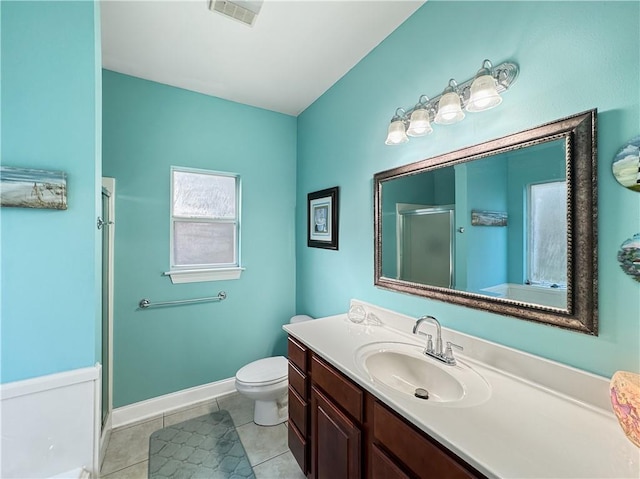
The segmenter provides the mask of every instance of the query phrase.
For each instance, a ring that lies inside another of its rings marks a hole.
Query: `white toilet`
[[[287,393],[288,385],[288,360],[282,356],[261,359],[250,363],[238,370],[235,377],[235,386],[239,393],[255,401],[254,414],[254,422],[259,425],[268,426],[276,425],[286,421],[288,414],[288,397]],[[290,323],[294,323],[311,320],[311,317],[304,315],[298,315],[291,318]]]

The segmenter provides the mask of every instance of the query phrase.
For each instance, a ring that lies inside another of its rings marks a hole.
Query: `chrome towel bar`
[[[153,307],[157,307],[173,305],[178,305],[191,304],[205,302],[216,302],[223,301],[227,296],[226,292],[220,291],[217,296],[211,297],[202,298],[198,298],[183,300],[179,300],[160,302],[156,302],[152,303],[149,299],[144,299],[140,300],[139,305],[139,309],[145,309]]]

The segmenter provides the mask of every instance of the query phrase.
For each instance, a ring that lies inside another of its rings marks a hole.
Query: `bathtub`
[[[482,293],[489,293],[491,296],[509,299],[522,302],[536,304],[563,309],[567,309],[567,292],[566,288],[555,288],[532,285],[505,283],[482,289]]]
[[[0,478],[33,478],[86,479],[98,476],[99,465],[100,405],[100,364],[94,366],[0,385],[0,429],[1,433]]]

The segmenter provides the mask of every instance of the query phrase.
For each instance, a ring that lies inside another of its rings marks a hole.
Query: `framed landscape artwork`
[[[8,167],[2,166],[0,170],[0,206],[9,207],[39,208],[65,210],[67,209],[67,196],[66,173],[61,171],[53,171]]]
[[[307,222],[308,238],[307,245],[310,247],[338,250],[338,205],[339,187],[335,187],[308,194]]]

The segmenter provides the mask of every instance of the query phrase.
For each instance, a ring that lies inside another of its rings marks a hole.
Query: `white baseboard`
[[[112,413],[112,428],[117,428],[161,416],[165,413],[174,410],[181,409],[200,402],[210,400],[230,393],[235,392],[235,378],[229,378],[223,380],[187,389],[168,394],[114,409]]]

